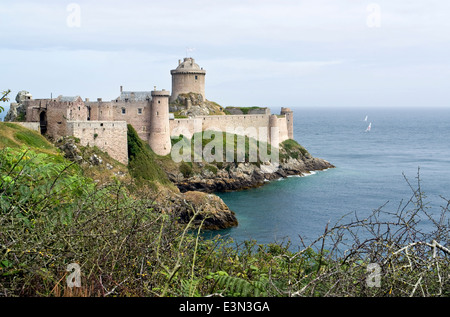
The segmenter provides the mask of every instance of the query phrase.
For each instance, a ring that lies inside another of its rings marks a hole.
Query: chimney
[[[120,93],[124,92],[123,91],[123,86],[120,86]]]

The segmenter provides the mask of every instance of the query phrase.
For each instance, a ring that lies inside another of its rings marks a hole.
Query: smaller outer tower
[[[293,124],[294,126],[293,117],[293,112],[290,108],[286,108],[282,107],[281,110],[280,114],[286,116],[287,128],[288,134],[288,138],[290,139],[294,139]]]
[[[151,104],[150,119],[150,123],[149,144],[153,151],[157,154],[163,156],[168,155],[171,151],[171,144],[169,120],[169,102],[170,92],[165,90],[159,91],[155,90],[151,92],[152,99]]]
[[[190,58],[184,58],[184,61],[179,60],[179,65],[175,70],[171,70],[172,80],[172,94],[170,98],[170,102],[175,101],[180,94],[193,93],[201,94],[205,101],[205,81],[206,71],[199,67],[195,62],[193,58],[189,57]]]

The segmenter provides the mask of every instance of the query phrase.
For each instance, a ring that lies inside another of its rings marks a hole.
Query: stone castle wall
[[[55,139],[66,135],[67,125],[67,121],[85,120],[88,116],[88,110],[81,98],[74,98],[73,101],[63,101],[56,99],[45,99],[27,100],[25,103],[27,108],[26,117],[26,122],[39,122],[42,129],[46,128],[46,134]]]
[[[14,122],[14,124],[16,124],[28,129],[33,130],[40,133],[40,127],[39,122]]]
[[[107,152],[111,157],[124,164],[128,164],[127,124],[128,122],[122,121],[67,121],[67,130],[66,135],[70,135],[80,139],[81,146],[96,146],[103,151]]]
[[[203,132],[207,130],[224,132],[231,131],[237,132],[250,133],[254,129],[258,134],[261,127],[265,129],[268,138],[270,135],[270,115],[262,114],[257,114],[255,115],[224,115],[202,116],[186,119],[176,119],[170,120],[170,124],[171,136],[176,136],[183,135],[189,138],[191,138],[193,134],[199,132],[200,128]],[[280,118],[276,117],[277,123],[279,130],[279,142],[281,142],[288,139],[288,135],[285,116]]]
[[[119,100],[105,102],[100,99],[95,102],[87,102],[87,106],[90,106],[91,118],[90,116],[91,121],[125,121],[133,126],[141,139],[145,141],[149,141],[149,134],[151,123],[150,124],[151,112],[151,101],[136,101],[130,102]]]
[[[170,136],[184,135],[190,138],[194,133],[209,130],[226,132],[250,136],[270,142],[274,145],[293,137],[293,112],[288,108],[282,108],[279,116],[270,114],[270,108],[252,108],[246,109],[247,114],[236,108],[230,107],[231,115],[198,116],[186,119],[169,119],[169,101],[177,98],[178,94],[193,93],[201,95],[205,101],[205,81],[206,71],[197,64],[193,58],[185,58],[182,63],[181,59],[177,68],[171,71],[172,77],[172,94],[168,91],[146,91],[142,92],[124,91],[121,86],[120,95],[117,99],[105,102],[100,97],[96,101],[82,100],[80,96],[72,97],[63,97],[33,100],[30,95],[23,95],[22,101],[26,106],[26,122],[39,123],[40,132],[56,139],[62,136],[72,135],[80,139],[82,145],[96,146],[105,151],[122,163],[127,163],[127,124],[132,125],[141,139],[147,142],[158,155],[166,155],[170,153],[171,147]],[[278,128],[277,134],[273,136],[274,128]],[[264,132],[263,136],[259,135],[260,129]]]

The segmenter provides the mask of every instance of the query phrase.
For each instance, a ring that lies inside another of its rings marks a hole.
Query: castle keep
[[[210,130],[226,132],[228,131],[245,132],[253,128],[259,131],[266,131],[270,142],[275,145],[285,140],[293,138],[293,112],[288,108],[281,108],[280,115],[271,114],[268,108],[252,109],[244,113],[240,111],[225,115],[199,115],[177,118],[174,114],[169,112],[174,102],[178,102],[182,100],[182,107],[188,109],[192,107],[192,100],[186,96],[193,95],[202,102],[206,101],[205,90],[205,83],[206,71],[194,62],[194,58],[185,58],[178,62],[178,67],[171,71],[172,79],[172,92],[154,89],[150,91],[125,91],[120,86],[120,94],[116,99],[109,101],[83,99],[79,96],[73,97],[60,96],[56,98],[46,99],[33,99],[29,93],[18,102],[25,110],[25,122],[38,126],[40,131],[54,139],[64,136],[73,136],[79,138],[82,145],[96,146],[109,153],[111,157],[125,164],[128,162],[127,143],[127,124],[131,124],[137,132],[141,139],[147,142],[155,153],[159,155],[168,155],[171,151],[171,136],[183,135],[190,138],[199,128],[203,131]],[[11,104],[11,109],[16,108],[18,104]]]

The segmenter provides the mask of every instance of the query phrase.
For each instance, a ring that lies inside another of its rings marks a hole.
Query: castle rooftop
[[[197,64],[196,64],[194,59],[191,57],[184,58],[183,62],[182,63],[180,59],[179,61],[179,65],[176,69],[171,71],[172,75],[174,73],[206,73],[206,71]]]
[[[140,101],[145,101],[151,99],[151,91],[122,91],[121,94],[118,99],[121,100]]]

